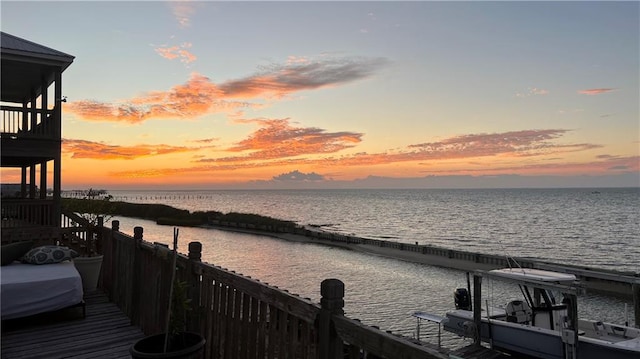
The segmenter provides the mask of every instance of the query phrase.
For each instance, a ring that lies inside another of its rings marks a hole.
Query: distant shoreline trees
[[[110,217],[115,216],[131,217],[155,221],[159,225],[189,226],[193,227],[223,223],[225,222],[251,224],[257,226],[276,228],[297,228],[297,223],[255,214],[231,212],[226,214],[218,211],[198,211],[192,212],[161,204],[145,204],[111,201],[112,196],[104,196],[100,199],[94,199],[104,193],[97,195],[93,192],[86,191],[86,195],[79,198],[62,198],[62,205],[63,209],[82,214],[90,214]]]

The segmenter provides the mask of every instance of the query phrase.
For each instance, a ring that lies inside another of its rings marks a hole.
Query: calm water
[[[638,271],[640,221],[638,211],[640,200],[640,189],[601,189],[597,190],[571,189],[567,190],[383,190],[266,191],[138,192],[110,191],[117,199],[131,202],[162,203],[185,209],[248,212],[322,226],[328,230],[373,238],[385,238],[398,241],[428,243],[445,247],[519,256],[527,256],[616,269]],[[455,288],[467,286],[463,272],[410,263],[319,245],[296,243],[266,237],[199,228],[180,228],[181,251],[186,252],[187,242],[197,240],[203,243],[203,260],[253,277],[319,302],[320,281],[327,278],[340,278],[346,285],[345,310],[349,316],[394,332],[411,335],[416,327],[410,313],[419,309],[441,314],[453,307],[452,293]],[[625,321],[625,304],[632,309],[632,302],[589,294],[579,297],[579,311],[582,316],[621,323]],[[172,227],[158,226],[153,222],[129,218],[119,218],[123,232],[132,233],[134,225],[145,227],[145,240],[172,243]],[[494,305],[504,305],[509,298],[518,298],[518,293],[499,283],[485,286],[485,298],[494,298]],[[449,337],[446,342],[451,345],[455,340]]]
[[[116,198],[132,202],[163,203],[183,209],[254,213],[294,221],[300,224],[321,225],[325,230],[371,238],[382,238],[400,242],[428,244],[449,248],[493,254],[535,258],[611,269],[640,272],[640,188],[625,189],[512,189],[490,190],[324,190],[274,191],[111,192]]]

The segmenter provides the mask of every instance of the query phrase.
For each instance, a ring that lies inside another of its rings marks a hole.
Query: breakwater
[[[555,263],[528,258],[502,256],[443,248],[435,246],[416,243],[412,244],[376,239],[372,239],[322,231],[312,227],[281,227],[265,224],[258,225],[250,223],[244,223],[215,220],[210,220],[209,225],[217,228],[271,236],[283,239],[335,246],[382,256],[419,263],[467,271],[496,269],[510,266],[517,267],[545,269],[574,274],[578,279],[583,290],[629,298],[634,298],[636,313],[640,313],[640,273],[626,272]]]
[[[591,189],[512,189],[480,190],[431,190],[409,189],[383,190],[172,190],[109,191],[115,201],[164,204],[193,212],[214,210],[224,213],[251,213],[290,221],[300,225],[312,225],[319,229],[348,235],[414,244],[416,242],[465,251],[535,258],[561,263],[623,271],[640,272],[637,259],[640,255],[640,219],[637,215],[637,209],[640,204],[640,188],[618,189],[598,188],[596,193]]]
[[[247,231],[257,234],[273,236],[295,241],[311,241],[315,243],[342,247],[378,255],[414,262],[467,271],[496,269],[509,266],[545,269],[552,269],[556,271],[571,273],[577,276],[585,290],[611,295],[627,297],[640,297],[640,274],[636,272],[626,272],[585,266],[560,264],[527,257],[517,257],[491,254],[440,247],[428,244],[412,243],[369,238],[325,231],[316,226],[301,226],[289,221],[283,221],[271,217],[252,214],[236,213],[223,213],[215,211],[199,211],[193,212],[161,204],[146,204],[83,199],[63,198],[63,207],[76,212],[85,213],[100,213],[150,219],[155,220],[157,224],[187,226],[213,226],[228,230]]]

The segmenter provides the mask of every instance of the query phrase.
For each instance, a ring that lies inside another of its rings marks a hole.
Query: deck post
[[[474,274],[473,297],[473,310],[474,332],[474,345],[481,345],[481,327],[482,323],[481,320],[482,300],[481,296],[482,290],[481,291],[482,281],[482,276]]]
[[[44,161],[40,163],[40,184],[39,199],[46,199],[47,191],[47,163],[48,162]],[[47,218],[46,220],[46,224],[50,224],[51,218]],[[51,216],[51,214],[48,215]]]
[[[118,232],[119,232],[120,222],[119,220],[112,220],[111,225],[112,223],[112,230]]]
[[[61,206],[61,194],[62,190],[61,186],[62,180],[62,158],[61,154],[62,138],[62,102],[57,100],[62,98],[62,68],[55,70],[54,98],[53,121],[55,131],[53,135],[57,142],[56,146],[57,150],[53,160],[53,200],[55,220],[54,225],[59,226],[62,211]]]
[[[108,238],[105,242],[103,248],[104,250],[102,280],[103,289],[105,289],[110,301],[114,301],[114,297],[116,282],[113,274],[116,261],[115,248],[116,248],[114,236],[114,233],[119,231],[119,226],[120,222],[114,219],[111,223],[112,228],[109,232]]]
[[[197,262],[200,262],[201,260],[202,245],[201,242],[193,241],[195,242],[190,242],[188,245],[188,250],[189,250],[188,254],[188,258]]]
[[[105,251],[103,261],[103,267],[105,267],[103,274],[103,286],[108,289],[109,300],[113,301],[113,295],[115,282],[113,276],[114,267],[116,262],[114,233],[119,232],[120,220],[114,220],[110,222],[112,227],[109,233],[108,241],[106,239],[106,246],[102,246]]]
[[[640,283],[634,283],[632,286],[633,297],[634,313],[635,328],[640,328]]]
[[[95,236],[96,234],[96,247],[94,248],[96,252],[96,254],[103,254],[103,243],[104,221],[104,217],[100,215],[97,219],[96,231]]]
[[[142,240],[143,238],[143,227],[137,226],[135,227],[134,228],[134,239],[138,240]]]
[[[188,294],[192,304],[192,309],[189,313],[189,320],[187,324],[189,330],[197,332],[200,331],[201,325],[200,321],[204,314],[201,304],[201,292],[200,287],[202,271],[200,265],[202,254],[202,246],[201,242],[195,241],[188,244],[188,265],[186,274],[188,275],[190,285]]]
[[[325,279],[321,284],[321,309],[318,315],[318,349],[319,359],[331,359],[338,358],[343,356],[343,344],[342,340],[338,335],[332,320],[333,315],[344,315],[344,283],[337,279]]]
[[[130,317],[133,324],[145,328],[147,323],[142,323],[141,310],[142,305],[141,300],[141,294],[142,280],[144,279],[141,275],[142,268],[141,247],[141,243],[143,239],[143,227],[137,226],[134,229],[134,241],[133,248],[134,252],[133,259],[133,264],[132,283],[130,283],[131,302]]]

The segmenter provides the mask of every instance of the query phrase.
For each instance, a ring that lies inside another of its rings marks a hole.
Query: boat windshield
[[[505,268],[501,269],[497,269],[486,272],[492,276],[525,281],[530,280],[544,282],[561,283],[572,282],[576,280],[575,275],[571,274],[555,272],[529,268]]]

